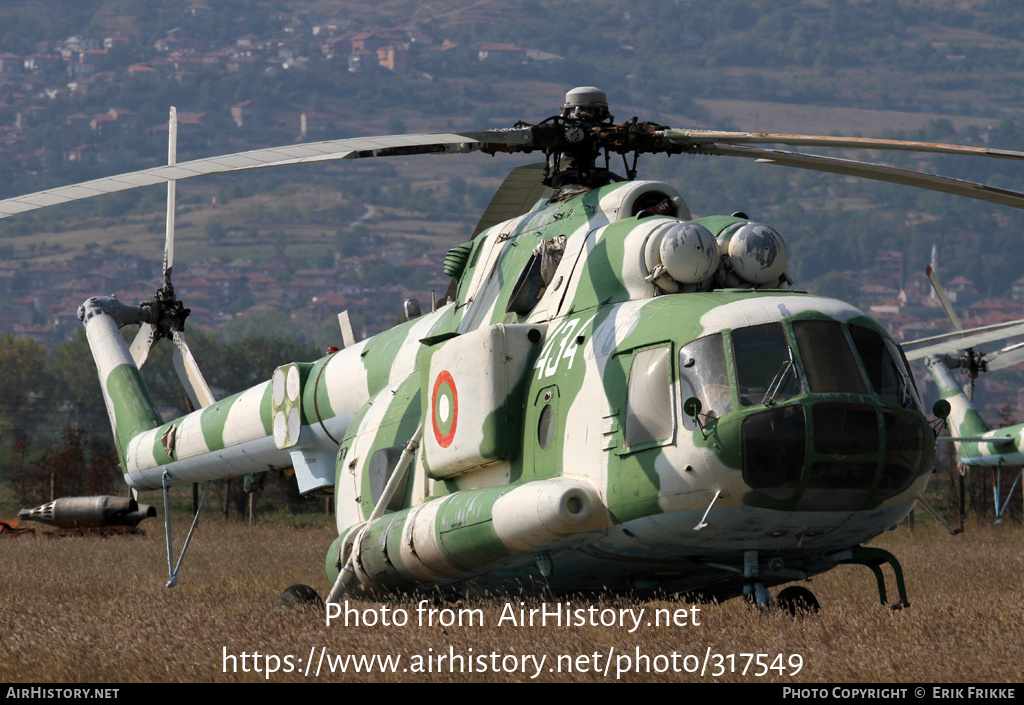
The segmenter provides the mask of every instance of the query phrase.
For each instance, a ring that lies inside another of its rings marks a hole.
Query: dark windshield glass
[[[768,404],[797,395],[800,390],[799,380],[782,325],[778,323],[770,323],[732,330],[731,338],[737,374],[739,398],[741,405],[750,406],[763,403]]]
[[[849,330],[858,354],[866,371],[873,390],[881,397],[904,406],[914,406],[913,395],[909,386],[909,375],[906,371],[898,354],[895,354],[894,345],[888,342],[875,331],[861,326],[851,325]]]
[[[812,393],[845,393],[866,394],[868,390],[857,362],[841,324],[835,321],[815,320],[806,320],[793,322],[793,328],[804,369]]]

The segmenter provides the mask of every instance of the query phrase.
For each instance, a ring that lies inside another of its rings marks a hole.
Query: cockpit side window
[[[674,430],[674,413],[672,400],[671,347],[667,345],[640,351],[635,355],[629,373],[626,420],[624,434],[625,446],[630,447],[671,438]]]
[[[738,386],[739,401],[742,406],[751,406],[761,404],[771,405],[781,400],[794,396],[800,392],[800,379],[782,325],[778,322],[733,329],[731,336]]]
[[[713,334],[694,341],[682,347],[679,356],[679,374],[683,401],[693,396],[701,401],[703,410],[710,416],[720,417],[732,410],[730,385],[724,353],[724,346],[721,334]]]
[[[793,329],[811,393],[844,393],[867,394],[868,390],[842,326],[839,322],[824,320],[793,321]]]
[[[862,326],[850,325],[849,330],[855,346],[873,389],[879,396],[905,407],[915,407],[915,396],[911,387],[909,374],[902,362],[902,356],[895,350],[895,346],[887,341],[875,331]]]

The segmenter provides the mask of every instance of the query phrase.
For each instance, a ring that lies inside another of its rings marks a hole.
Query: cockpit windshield
[[[865,369],[874,392],[885,399],[909,408],[920,408],[920,404],[910,380],[911,379],[902,355],[894,343],[885,339],[873,330],[857,325],[850,325],[849,329],[852,340]]]
[[[706,413],[718,418],[738,407],[772,406],[805,392],[816,394],[875,394],[904,408],[920,409],[920,405],[904,360],[897,346],[872,328],[831,320],[804,319],[792,321],[790,330],[781,322],[754,325],[705,336],[682,346],[679,353],[679,375],[683,400],[693,396],[699,399]],[[726,349],[732,352],[732,371],[725,355]],[[736,397],[730,387],[730,376],[734,381]]]
[[[798,320],[791,323],[799,359],[795,360],[782,323],[763,324],[732,330],[731,336],[740,404],[745,407],[761,404],[769,406],[800,393],[803,383],[811,393],[875,394],[906,408],[920,408],[909,374],[897,347],[874,330],[858,325],[845,325],[837,321],[823,320]]]
[[[792,325],[809,387],[812,393],[845,393],[866,394],[868,389],[842,326],[839,322],[824,320],[794,321]]]
[[[767,323],[733,330],[731,335],[738,387],[739,401],[742,406],[762,404],[770,405],[781,400],[797,395],[800,391],[800,380],[795,367],[792,354],[781,323]]]

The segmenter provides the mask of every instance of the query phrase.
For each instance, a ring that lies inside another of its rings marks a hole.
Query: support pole
[[[370,516],[357,531],[348,559],[340,572],[327,598],[326,603],[337,603],[342,594],[355,576],[354,562],[359,552],[363,536],[368,526],[383,515],[388,505],[407,473],[420,443],[423,429],[422,420],[399,458],[397,466],[388,481]]]
[[[168,489],[168,474],[165,470],[162,476],[165,522],[165,529],[169,578],[166,584],[167,589],[177,586],[179,570],[192,538],[201,512],[212,485],[212,481],[206,482],[204,491],[178,559],[172,569],[172,558],[173,552]]]

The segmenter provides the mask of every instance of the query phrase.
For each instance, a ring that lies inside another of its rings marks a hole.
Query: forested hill
[[[638,4],[604,0],[484,0],[351,2],[300,0],[5,0],[0,15],[0,194],[9,195],[163,162],[168,105],[177,105],[182,122],[179,159],[304,140],[390,132],[502,127],[551,115],[574,84],[605,88],[618,120],[635,116],[671,125],[756,129],[842,132],[971,143],[1024,151],[1024,9],[1009,0],[648,0]],[[1024,219],[1015,211],[909,189],[717,159],[644,159],[640,175],[669,179],[681,187],[696,214],[744,210],[778,226],[790,242],[794,275],[803,286],[836,270],[869,271],[882,250],[902,254],[905,273],[922,271],[934,244],[954,274],[974,280],[982,295],[1005,296],[1024,272],[1010,253],[1020,249]],[[272,258],[286,248],[297,266],[322,266],[363,246],[399,236],[424,251],[463,240],[508,162],[465,170],[449,162],[419,169],[402,164],[364,172],[297,173],[221,182],[183,201],[182,238],[199,240],[203,248],[181,247],[182,262],[202,256]],[[159,193],[100,199],[73,212],[59,209],[0,223],[0,254],[8,261],[60,259],[91,247],[143,253],[140,237],[118,234],[122,224],[160,238]],[[1010,162],[899,157],[893,163],[1024,190],[1024,167]],[[261,195],[294,194],[307,188],[330,188],[330,199],[308,206],[257,201]],[[247,204],[228,213],[225,203]]]
[[[672,126],[891,137],[1024,149],[1024,9],[1010,0],[586,0],[381,0],[375,3],[330,0],[5,0],[0,6],[0,198],[165,162],[168,107],[179,109],[179,160],[281,144],[361,135],[510,127],[519,119],[534,123],[556,113],[568,89],[586,84],[604,88],[618,122],[635,117]],[[337,312],[348,310],[359,332],[372,333],[392,325],[405,297],[418,297],[425,307],[449,285],[440,270],[446,248],[464,241],[515,158],[474,156],[388,159],[268,171],[179,183],[175,289],[193,311],[187,326],[201,365],[215,375],[218,350],[248,349],[253,335],[284,338],[314,347],[282,354],[301,359],[338,343]],[[742,211],[777,228],[787,240],[795,286],[844,298],[862,307],[898,336],[945,331],[950,324],[930,302],[922,273],[934,250],[964,320],[1022,315],[1024,220],[1021,211],[903,187],[714,157],[645,157],[638,164],[640,177],[667,180],[680,188],[695,216]],[[95,386],[77,391],[67,385],[91,379],[75,311],[85,296],[112,293],[132,303],[150,298],[160,280],[165,190],[152,187],[0,220],[0,334],[0,355],[16,361],[8,370],[33,370],[32,380],[7,376],[16,391],[0,409],[0,430],[41,424],[58,406],[105,423]],[[1024,164],[1009,161],[841,153],[1024,191]],[[993,393],[979,387],[989,406],[1006,404],[1018,385]],[[179,391],[153,380],[162,404],[181,403]],[[245,381],[214,379],[227,392]]]

